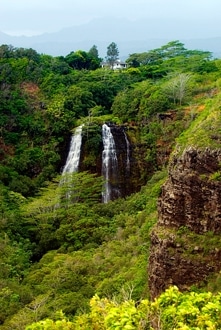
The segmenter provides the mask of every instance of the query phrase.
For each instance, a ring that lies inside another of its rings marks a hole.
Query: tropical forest
[[[11,45],[0,45],[0,330],[13,330],[79,329],[86,330],[208,330],[221,329],[221,59],[217,58],[208,50],[188,49],[176,39],[156,49],[129,55],[121,67],[118,46],[113,41],[107,48],[107,58],[101,59],[96,44],[89,51],[79,50],[57,57],[37,53],[34,49],[16,48]]]

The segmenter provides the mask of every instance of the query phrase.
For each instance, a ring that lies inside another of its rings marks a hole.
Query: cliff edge
[[[210,104],[207,108],[192,125],[188,131],[178,141],[175,151],[171,158],[168,174],[168,178],[162,189],[158,204],[158,221],[151,234],[151,247],[148,270],[150,295],[153,300],[170,285],[176,285],[181,290],[189,289],[192,285],[205,285],[210,275],[221,270],[221,174],[221,148],[220,127],[219,98]]]

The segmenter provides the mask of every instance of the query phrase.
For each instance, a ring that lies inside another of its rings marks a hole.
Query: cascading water
[[[130,170],[130,144],[126,134],[124,130],[124,135],[126,143],[126,148],[127,146],[126,153],[126,169],[128,173]]]
[[[104,186],[104,190],[102,194],[102,199],[103,203],[106,203],[112,199],[112,194],[120,196],[119,195],[119,191],[116,186],[117,181],[118,169],[118,163],[115,142],[113,136],[111,132],[111,128],[106,124],[103,124],[102,129],[103,150],[102,155],[102,175],[104,176],[105,182]]]
[[[105,181],[102,193],[102,202],[105,203],[120,197],[125,196],[130,192],[129,182],[131,168],[130,167],[130,144],[126,134],[123,128],[113,124],[109,126],[105,123],[102,127],[102,139],[103,143],[102,162],[102,174]],[[72,179],[69,175],[78,171],[81,157],[82,141],[82,131],[83,125],[76,128],[71,140],[68,156],[62,172],[62,179],[61,177],[60,185],[64,187],[66,197],[70,200],[73,188]]]
[[[66,162],[62,172],[62,175],[66,173],[73,173],[78,171],[79,164],[81,151],[82,137],[82,127],[84,126],[80,125],[82,126],[77,127],[74,134],[73,135],[71,141],[70,148]]]
[[[81,153],[82,135],[82,129],[83,125],[80,126],[75,129],[75,131],[73,135],[72,135],[69,152],[68,155],[65,166],[64,167],[62,172],[62,176],[59,185],[62,186],[66,185],[67,190],[65,194],[67,199],[70,199],[71,195],[71,179],[69,175],[78,171]]]

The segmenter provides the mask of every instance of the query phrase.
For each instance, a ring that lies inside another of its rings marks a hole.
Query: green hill
[[[90,313],[90,302],[98,296],[109,300],[112,307],[115,301],[122,303],[131,299],[137,303],[151,298],[154,282],[151,288],[147,278],[151,275],[149,262],[157,255],[157,251],[153,252],[153,234],[157,234],[160,242],[169,237],[173,238],[165,250],[170,258],[174,256],[174,243],[178,249],[184,246],[185,260],[209,258],[213,252],[219,262],[219,229],[204,226],[199,232],[194,231],[194,204],[188,210],[180,208],[181,217],[167,219],[166,215],[172,204],[163,199],[169,180],[179,178],[175,171],[181,167],[185,178],[185,150],[197,150],[196,163],[204,163],[202,172],[200,166],[188,172],[188,179],[194,175],[201,180],[198,187],[201,195],[210,188],[218,191],[220,174],[219,166],[220,132],[220,82],[221,62],[212,58],[210,53],[196,50],[188,50],[178,41],[174,41],[150,52],[131,54],[127,61],[129,68],[119,71],[100,68],[99,56],[82,51],[73,52],[64,57],[54,57],[38,53],[31,49],[15,48],[5,45],[0,46],[0,109],[1,113],[0,164],[1,213],[0,218],[0,329],[25,329],[28,324],[50,318],[52,323],[59,319],[58,314],[60,310],[71,320],[78,315]],[[133,190],[130,195],[105,203],[101,203],[102,180],[94,165],[100,157],[100,142],[99,131],[104,121],[125,127],[132,147],[135,169],[130,179],[133,184]],[[66,187],[59,185],[61,169],[65,162],[72,130],[80,124],[85,124],[85,142],[83,170],[71,176],[75,189],[70,202],[65,199]],[[182,275],[171,282],[181,289],[220,292],[219,265],[217,261],[217,267],[211,268],[208,277],[197,277],[196,281],[180,283]],[[205,211],[198,221],[203,227],[205,219],[211,219],[211,212],[215,209],[208,199]],[[208,169],[205,150],[212,150],[207,157],[216,152],[216,164]],[[216,220],[219,224],[219,197],[216,198]],[[163,284],[167,288],[171,278],[166,271]],[[170,329],[171,322],[165,315],[165,326],[161,329]],[[143,329],[134,323],[129,329]],[[190,184],[188,188],[191,193],[194,186]],[[116,329],[109,326],[98,329]],[[206,249],[207,241],[212,249]],[[159,268],[154,268],[159,272],[164,272]],[[163,204],[165,213],[160,208]]]

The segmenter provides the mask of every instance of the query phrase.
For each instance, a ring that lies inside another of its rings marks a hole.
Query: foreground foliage
[[[48,319],[41,321],[26,327],[26,330],[69,329],[95,330],[121,330],[125,329],[132,330],[146,330],[151,329],[172,330],[197,330],[204,329],[211,330],[220,329],[221,325],[221,293],[214,295],[210,292],[202,293],[193,292],[181,293],[175,285],[168,289],[158,298],[153,302],[146,300],[142,300],[137,303],[131,299],[119,302],[105,298],[100,298],[96,295],[90,300],[90,313],[81,315],[70,321],[61,313],[60,315],[61,319],[55,321]]]

